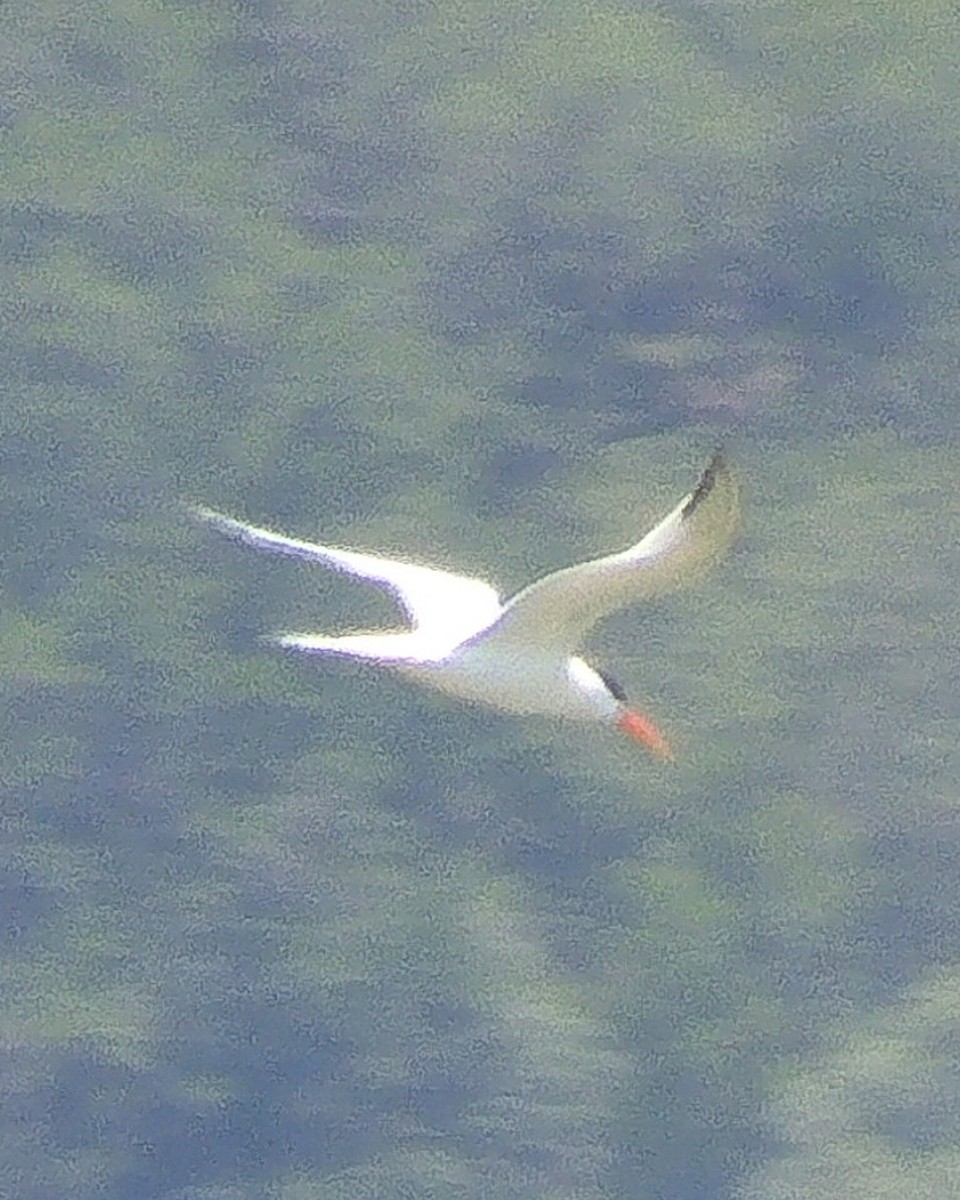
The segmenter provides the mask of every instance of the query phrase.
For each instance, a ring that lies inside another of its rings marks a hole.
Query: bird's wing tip
[[[179,502],[181,508],[192,517],[203,522],[212,523],[222,522],[226,519],[222,514],[204,505],[182,498]]]
[[[251,536],[259,531],[243,522],[203,505],[198,505],[187,502],[186,506],[187,510],[195,519],[225,535],[243,540],[249,540]]]
[[[289,631],[275,631],[269,633],[265,633],[258,636],[258,642],[265,647],[288,649],[298,649],[305,635]]]
[[[718,445],[715,449],[697,484],[683,508],[680,516],[685,520],[691,516],[712,491],[718,479],[729,468],[726,453],[722,445]]]

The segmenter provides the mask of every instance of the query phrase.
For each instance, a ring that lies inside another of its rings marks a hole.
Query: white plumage
[[[714,564],[734,539],[739,523],[739,489],[722,453],[715,453],[694,490],[637,543],[623,551],[556,571],[532,583],[504,603],[493,585],[476,578],[362,552],[332,548],[289,537],[199,507],[195,515],[227,535],[251,546],[313,561],[390,589],[404,608],[412,627],[402,631],[331,635],[292,632],[276,636],[278,645],[310,653],[345,656],[378,662],[453,695],[516,713],[536,714],[616,724],[661,754],[670,754],[667,744],[649,720],[627,706],[620,689],[575,654],[593,624],[612,612],[691,580]]]

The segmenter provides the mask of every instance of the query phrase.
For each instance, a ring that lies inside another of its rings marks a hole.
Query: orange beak
[[[673,761],[674,756],[669,744],[653,723],[647,718],[635,710],[624,708],[621,712],[616,723],[618,728],[640,742],[652,753],[660,758]]]

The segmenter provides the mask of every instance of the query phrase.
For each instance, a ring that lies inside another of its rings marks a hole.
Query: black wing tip
[[[682,509],[681,516],[684,520],[690,517],[711,492],[714,487],[718,477],[726,467],[727,459],[723,446],[718,446],[710,459],[689,499]]]

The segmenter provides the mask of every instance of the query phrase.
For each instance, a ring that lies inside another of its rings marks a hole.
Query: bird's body
[[[455,649],[446,657],[434,662],[400,666],[400,673],[454,697],[491,706],[516,715],[535,715],[588,721],[596,717],[598,704],[603,708],[613,698],[601,677],[581,658],[573,656],[564,660],[549,654],[524,656],[509,648],[486,643],[481,637],[480,642]]]
[[[451,695],[511,713],[554,717],[619,726],[660,754],[670,754],[666,742],[647,719],[628,707],[618,684],[590,666],[575,653],[589,629],[606,614],[681,584],[713,565],[734,538],[739,522],[738,488],[721,452],[716,453],[695,488],[646,537],[625,551],[548,574],[503,603],[495,587],[481,580],[407,562],[300,541],[199,508],[197,515],[226,534],[252,546],[308,559],[391,589],[404,607],[414,627],[405,631],[328,635],[297,633],[278,635],[277,644],[305,652],[370,660]]]

